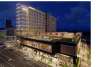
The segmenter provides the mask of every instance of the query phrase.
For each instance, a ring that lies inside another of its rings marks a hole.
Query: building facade
[[[76,33],[60,32],[54,32],[50,33],[52,32],[47,32],[47,35],[45,32],[45,36],[48,35],[52,36],[53,37],[52,40],[48,40],[48,41],[43,38],[41,39],[36,39],[24,38],[20,38],[19,42],[17,42],[19,46],[19,43],[21,47],[22,46],[24,47],[21,49],[23,53],[24,51],[26,55],[27,54],[29,58],[33,58],[34,60],[39,61],[51,66],[52,67],[90,67],[91,64],[90,59],[91,59],[90,55],[91,55],[89,46],[88,45],[85,41],[81,40],[81,33]],[[61,36],[60,37],[60,40],[59,38],[55,40],[55,35],[57,37]],[[28,51],[29,50],[31,51]]]
[[[89,45],[86,41],[81,40],[78,44],[77,47],[77,56],[78,62],[77,63],[78,65],[76,66],[81,67],[91,67],[91,49]]]
[[[21,35],[28,36],[37,35],[41,32],[44,32],[55,31],[56,28],[55,25],[56,20],[54,20],[55,18],[51,16],[49,17],[50,16],[46,14],[46,13],[36,9],[29,6],[18,3],[16,6],[17,6],[16,9],[16,28],[17,26],[16,30],[17,36],[18,34]]]
[[[11,20],[10,19],[6,19],[5,25],[6,35],[6,40],[9,41],[16,40],[15,31],[15,27],[13,25]]]
[[[17,4],[16,13],[17,13],[16,18],[16,25],[17,23],[16,34],[22,37],[19,37],[19,40],[17,40],[18,45],[23,46],[23,48],[21,49],[24,54],[28,55],[28,57],[37,61],[39,61],[51,66],[52,67],[90,67],[90,50],[85,42],[82,42],[81,37],[81,33],[76,33],[60,32],[55,32],[56,30],[56,22],[55,24],[56,19],[52,16],[47,14],[46,13],[36,9],[29,6],[28,6],[21,4]],[[36,38],[27,38],[27,36],[30,37],[34,36]],[[27,47],[24,47],[25,45]],[[58,46],[59,44],[59,48]],[[36,36],[37,35],[39,36]],[[58,50],[55,50],[56,49]]]
[[[46,14],[46,23],[47,21],[46,26],[47,27],[46,30],[48,32],[56,32],[56,20],[54,16]]]

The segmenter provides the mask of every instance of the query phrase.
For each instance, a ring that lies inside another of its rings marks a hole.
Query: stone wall
[[[52,67],[73,67],[73,58],[70,57],[66,55],[60,54],[59,53],[52,56],[52,55],[46,53],[33,49],[26,47],[22,47],[21,49],[20,47],[20,51],[24,53],[27,59],[34,61],[34,60],[40,62],[44,63]]]

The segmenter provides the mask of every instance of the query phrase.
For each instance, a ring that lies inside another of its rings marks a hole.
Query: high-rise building
[[[11,20],[9,19],[7,19],[5,23],[5,26],[6,30],[5,28],[6,32],[6,40],[10,40],[8,41],[12,40],[15,40],[16,39],[15,32],[15,27],[13,25]]]
[[[6,35],[9,36],[14,36],[15,29],[13,25],[12,26],[12,21],[7,19],[5,24],[6,30]]]
[[[12,22],[12,21],[7,19],[5,24],[6,28],[12,28],[13,27]]]
[[[53,16],[49,16],[48,14],[48,17],[46,13],[36,9],[29,6],[18,3],[16,6],[17,6],[16,11],[17,15],[16,16],[16,24],[17,30],[16,28],[17,35],[21,35],[25,36],[28,35],[26,36],[31,36],[35,34],[35,35],[41,32],[50,32],[48,31],[52,32],[50,31],[54,32],[56,28],[55,26],[55,22],[56,22],[54,17]]]
[[[46,25],[47,29],[46,27],[47,30],[45,31],[50,32],[55,32],[56,30],[56,20],[54,16],[46,14],[46,19],[47,19],[46,23],[47,21],[47,27]]]

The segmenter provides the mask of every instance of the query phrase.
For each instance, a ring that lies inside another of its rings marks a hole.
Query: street
[[[40,63],[36,63],[34,60],[34,64],[32,61],[25,59],[22,53],[13,49],[7,48],[0,48],[0,67],[47,67],[44,63],[42,66]]]

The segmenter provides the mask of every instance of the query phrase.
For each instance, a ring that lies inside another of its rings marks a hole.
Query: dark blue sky
[[[24,2],[24,4],[26,4],[31,5],[31,6],[43,11],[48,13],[49,14],[50,14],[56,17],[57,23],[57,31],[79,31],[86,32],[90,31],[91,21],[90,22],[91,12],[90,14],[91,10],[91,5],[89,1],[85,2],[86,1],[75,2],[71,1],[73,2],[65,1],[67,2]],[[16,15],[15,13],[16,3],[20,3],[18,2],[0,2],[0,27],[4,27],[5,18],[6,20],[7,18],[12,20],[14,22],[12,22],[15,27],[15,15]]]

